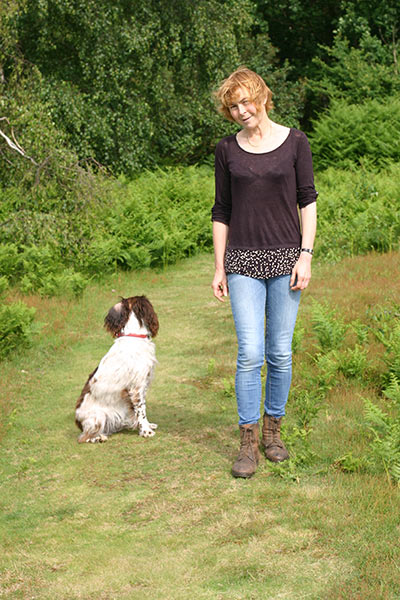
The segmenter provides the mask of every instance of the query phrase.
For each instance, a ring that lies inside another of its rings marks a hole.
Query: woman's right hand
[[[213,293],[216,298],[222,302],[224,301],[224,298],[228,296],[228,287],[226,275],[224,270],[216,269],[212,284]]]

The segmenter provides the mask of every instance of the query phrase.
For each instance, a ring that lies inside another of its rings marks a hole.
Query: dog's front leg
[[[157,428],[157,424],[149,422],[146,415],[146,397],[147,386],[142,390],[136,391],[135,398],[132,404],[138,426],[139,431],[139,435],[143,437],[151,437],[155,435],[155,429]]]

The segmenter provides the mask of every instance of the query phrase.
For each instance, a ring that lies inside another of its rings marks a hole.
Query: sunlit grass
[[[362,395],[379,402],[379,374],[383,372],[382,346],[371,338],[368,345],[369,380],[350,380],[341,374],[327,394],[312,427],[310,438],[315,462],[299,469],[295,481],[274,476],[263,458],[255,476],[250,481],[234,480],[229,473],[238,445],[236,406],[232,391],[236,345],[229,305],[214,301],[211,293],[212,257],[205,254],[159,273],[121,274],[88,289],[80,300],[24,298],[35,309],[42,326],[34,347],[3,365],[0,386],[3,416],[0,496],[2,545],[0,597],[15,599],[65,600],[120,599],[182,600],[319,599],[348,599],[399,598],[400,563],[399,530],[400,491],[383,473],[361,470],[345,473],[336,461],[347,452],[359,457],[368,451],[368,435],[363,422]],[[84,381],[112,342],[102,327],[103,316],[119,295],[148,294],[160,317],[160,333],[156,339],[158,364],[148,399],[148,416],[160,426],[154,439],[144,440],[133,431],[113,436],[103,445],[78,445],[73,408]],[[311,327],[312,299],[334,307],[345,323],[368,320],[368,310],[399,300],[400,281],[392,274],[398,270],[399,254],[351,258],[333,267],[315,265],[313,282],[301,301],[300,320],[305,332],[295,358],[294,384],[304,388],[315,373],[314,357],[318,343]],[[289,402],[287,424],[294,424],[295,413]]]

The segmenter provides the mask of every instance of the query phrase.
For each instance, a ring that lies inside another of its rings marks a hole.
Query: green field
[[[25,296],[21,299],[37,309],[39,328],[34,346],[3,363],[0,386],[2,417],[1,440],[1,554],[0,599],[76,600],[81,599],[219,600],[282,599],[361,600],[400,599],[400,489],[383,464],[372,460],[373,436],[365,421],[365,398],[387,411],[382,389],[390,358],[374,333],[371,323],[384,330],[383,314],[391,316],[400,294],[399,253],[349,258],[335,265],[314,265],[314,277],[302,300],[296,343],[293,394],[289,399],[285,433],[293,454],[293,462],[275,471],[262,459],[256,475],[250,480],[234,480],[229,472],[239,445],[233,384],[236,344],[228,301],[223,305],[213,299],[210,285],[213,272],[213,257],[205,253],[159,272],[149,271],[111,276],[102,284],[90,285],[79,300]],[[103,316],[119,295],[144,294],[149,296],[160,318],[160,332],[156,340],[158,364],[148,399],[148,417],[159,425],[155,438],[143,439],[134,432],[116,434],[104,445],[78,445],[73,408],[84,382],[112,342],[102,327]],[[315,320],[316,307],[324,307],[332,330],[352,324],[335,349],[322,349]],[[310,391],[323,390],[317,408]],[[301,415],[301,410],[313,412],[313,419]],[[358,361],[350,359],[357,343]]]

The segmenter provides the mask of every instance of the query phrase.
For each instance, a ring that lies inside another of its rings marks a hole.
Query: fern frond
[[[364,415],[367,422],[370,425],[370,429],[377,435],[386,432],[388,428],[388,415],[370,400],[367,398],[363,398],[364,406]]]
[[[399,407],[400,411],[400,380],[395,374],[391,373],[390,376],[390,381],[386,388],[383,391],[384,396],[386,397]]]
[[[397,482],[399,486],[400,484],[400,455],[399,455],[396,460],[389,468],[389,473],[393,480]]]

